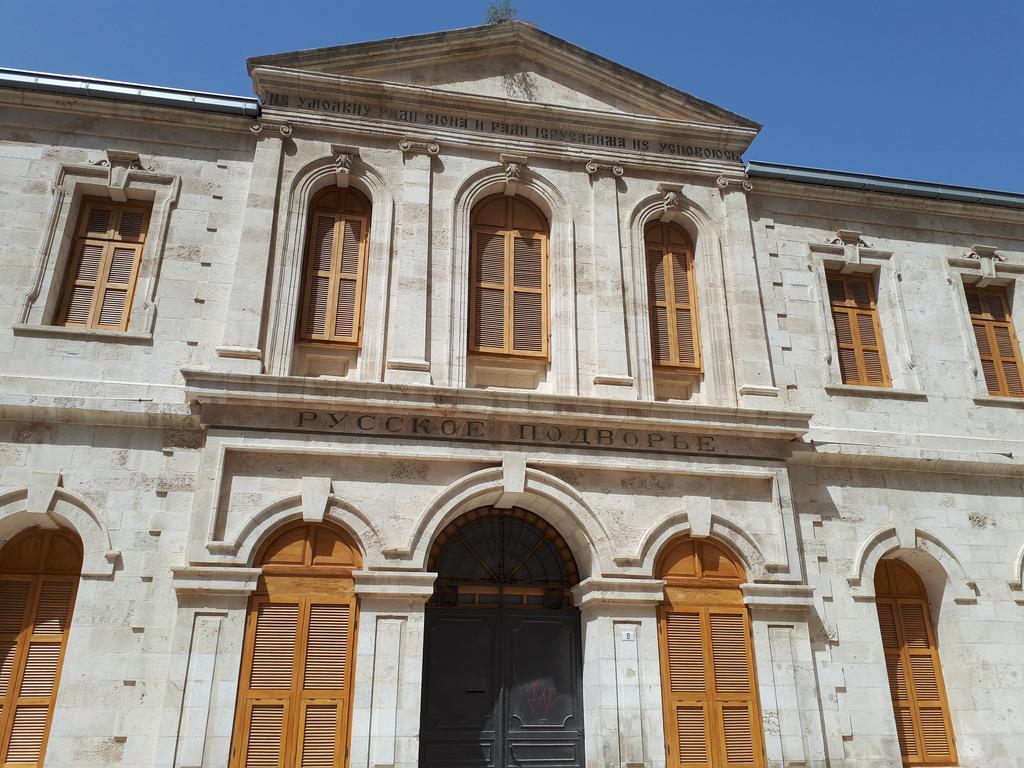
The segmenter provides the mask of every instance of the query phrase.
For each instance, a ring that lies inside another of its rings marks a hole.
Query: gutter
[[[976,204],[1020,209],[1024,208],[1024,194],[1019,194],[968,187],[938,184],[878,176],[753,161],[748,161],[746,165],[747,175],[753,178],[762,178],[831,187],[882,193],[908,197]]]
[[[85,97],[131,102],[143,104],[233,115],[250,118],[259,117],[261,110],[259,100],[255,98],[99,79],[5,68],[0,68],[0,88],[56,93]]]

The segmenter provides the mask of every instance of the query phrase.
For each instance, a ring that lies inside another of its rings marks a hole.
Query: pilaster
[[[292,134],[292,126],[285,124],[267,124],[256,121],[249,128],[257,137],[237,253],[229,303],[221,345],[216,348],[218,369],[259,373],[263,367],[263,353],[260,347],[260,336],[270,255],[280,178],[283,141]]]
[[[656,609],[663,596],[663,582],[653,579],[614,579],[588,578],[573,589],[574,600],[581,612],[584,654],[583,665],[583,690],[586,737],[586,765],[592,768],[664,768],[665,758]]]
[[[398,571],[357,571],[354,576],[359,605],[350,761],[351,768],[415,768],[418,762],[424,630],[424,608],[433,591],[434,573]]]
[[[428,357],[429,321],[429,282],[431,239],[432,164],[440,149],[436,142],[403,139],[398,143],[404,157],[403,185],[397,220],[397,264],[391,306],[385,381],[397,383],[428,384],[432,382]]]
[[[606,397],[636,399],[636,382],[629,369],[628,346],[626,335],[624,295],[619,214],[618,183],[624,172],[622,165],[591,160],[585,166],[590,177],[593,200],[592,206],[593,248],[593,324],[596,369],[593,381],[595,394]]]
[[[717,182],[723,198],[725,239],[725,276],[737,390],[741,405],[764,405],[764,400],[750,398],[777,397],[779,393],[771,366],[769,347],[746,194],[753,186],[744,178],[721,176]]]

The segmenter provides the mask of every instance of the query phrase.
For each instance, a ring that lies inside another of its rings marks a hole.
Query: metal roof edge
[[[940,184],[879,176],[756,161],[747,161],[746,168],[747,176],[847,189],[876,192],[910,197],[1013,208],[1024,208],[1024,194],[1013,193],[961,186]]]
[[[261,110],[259,100],[255,98],[102,79],[31,71],[0,67],[0,88],[30,90],[98,98],[233,115],[251,118],[259,116]]]

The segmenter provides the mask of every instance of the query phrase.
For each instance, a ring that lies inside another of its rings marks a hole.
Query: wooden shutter
[[[265,564],[259,592],[250,601],[231,765],[235,768],[343,768],[347,759],[347,738],[350,715],[355,604],[351,576],[338,572],[337,545],[327,538],[314,543],[316,525],[284,532],[275,542],[287,542],[278,550],[276,563],[287,562],[279,582],[275,582],[275,561]],[[317,552],[322,560],[326,550],[328,562],[326,575],[316,576]]]
[[[826,278],[839,358],[839,365],[843,384],[888,387],[891,383],[887,366],[872,277],[867,275],[843,275],[829,272]]]
[[[469,347],[472,352],[531,357],[548,357],[547,233],[516,224],[527,203],[513,198],[504,201],[488,200],[480,205],[492,208],[501,201],[499,217],[505,225],[497,225],[492,217],[487,225],[474,223],[471,234],[470,309]],[[530,222],[534,227],[541,223],[539,213],[529,210]]]
[[[927,599],[923,596],[892,596],[890,589],[879,590],[876,585],[878,617],[899,745],[905,765],[950,765],[956,763],[956,753],[948,706],[945,695],[938,655],[930,619]],[[890,572],[883,584],[909,583],[902,571],[910,569],[883,560],[879,568]]]
[[[66,326],[126,331],[149,220],[149,208],[104,201],[84,200],[66,280],[59,323]]]
[[[30,533],[19,540],[36,563],[23,574],[0,574],[0,766],[42,766],[62,667],[76,590],[77,576],[48,573],[45,567],[48,550],[57,551],[53,541],[65,535],[58,532]],[[77,564],[70,564],[65,570],[77,570]],[[19,547],[17,539],[7,546]],[[0,560],[9,553],[6,547]],[[81,557],[76,551],[71,559]]]
[[[655,365],[694,370],[700,370],[700,352],[693,251],[685,232],[673,225],[657,224],[647,229],[645,239],[652,345],[652,358]]]
[[[670,764],[687,768],[710,768],[721,766],[732,768],[753,768],[761,765],[760,728],[750,640],[749,622],[743,607],[693,606],[671,606],[662,612],[662,645],[663,667],[667,679],[666,702],[666,726]]]
[[[655,572],[666,581],[666,599],[659,611],[663,698],[665,713],[667,768],[763,768],[765,761],[749,619],[739,586],[745,581],[742,566],[724,549],[711,542],[683,538],[665,548]]]
[[[1019,397],[1024,396],[1021,355],[1010,310],[1009,298],[1005,290],[999,287],[981,289],[973,286],[964,288],[987,388],[990,394],[998,396]]]
[[[363,315],[364,281],[368,243],[367,234],[368,221],[366,217],[345,213],[313,210],[306,265],[306,278],[300,335],[304,340],[355,345],[360,341]]]

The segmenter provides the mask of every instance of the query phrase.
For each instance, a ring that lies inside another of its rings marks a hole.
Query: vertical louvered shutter
[[[753,683],[753,665],[749,635],[749,623],[743,608],[695,607],[691,609],[663,609],[662,625],[664,669],[667,673],[667,691],[666,734],[671,765],[686,768],[752,768],[762,765],[756,692]]]
[[[43,575],[34,577],[0,576],[0,720],[3,737],[0,766],[42,766],[75,594],[75,578]]]
[[[471,250],[469,348],[474,352],[532,357],[546,357],[548,353],[547,234],[513,227],[515,208],[525,204],[515,199],[506,202],[506,227],[473,225],[471,235]]]
[[[655,365],[689,369],[700,369],[700,358],[693,252],[686,242],[686,236],[675,226],[659,224],[647,229],[645,240],[653,361]]]
[[[357,344],[360,339],[363,312],[364,280],[367,245],[367,222],[365,218],[350,215],[313,211],[307,257],[306,280],[301,329],[302,338],[311,341]]]
[[[1024,396],[1024,382],[1022,378],[1022,362],[1006,291],[1001,288],[982,289],[968,286],[965,292],[973,330],[979,353],[987,388],[991,395],[1017,397]]]
[[[927,601],[923,598],[900,598],[878,597],[877,602],[878,617],[899,743],[905,765],[948,765],[955,761],[955,748],[936,646],[930,620]]]
[[[277,602],[262,597],[254,599],[250,612],[246,659],[240,696],[241,728],[234,765],[243,768],[265,768],[296,765],[302,768],[340,768],[345,762],[344,736],[350,697],[348,687],[352,624],[352,605],[306,598],[290,602]]]
[[[149,215],[147,208],[86,200],[83,205],[65,287],[61,321],[62,325],[107,330],[123,330],[127,328],[131,304],[144,245]]]
[[[839,358],[839,365],[843,383],[868,386],[890,386],[890,380],[886,360],[872,278],[865,275],[844,275],[829,273],[826,278]]]

